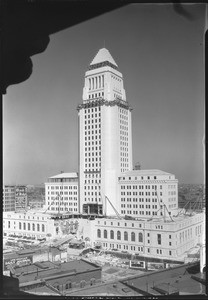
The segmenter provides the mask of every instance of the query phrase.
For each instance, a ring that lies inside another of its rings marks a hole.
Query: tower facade
[[[94,213],[110,215],[116,214],[113,208],[119,209],[119,195],[118,178],[119,174],[128,170],[132,170],[132,143],[131,108],[126,100],[125,90],[123,84],[123,77],[110,53],[106,48],[101,48],[94,58],[85,74],[85,79],[83,91],[83,102],[78,106],[79,128],[79,176],[80,213]]]

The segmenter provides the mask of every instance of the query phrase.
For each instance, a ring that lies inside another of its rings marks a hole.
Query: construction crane
[[[174,221],[169,213],[169,212],[166,205],[162,200],[162,198],[160,203],[159,199],[160,200],[158,195],[157,190],[156,192],[158,203],[160,206],[161,201],[163,205],[162,205],[164,209],[163,218],[164,216],[164,222],[165,220],[165,211],[167,211],[169,218],[170,216],[171,221]],[[160,209],[158,211],[162,210],[161,206]]]
[[[108,201],[116,214],[119,219],[123,219],[122,218],[116,209],[113,205],[109,198],[103,193],[102,193],[101,188],[100,190],[100,194],[101,193],[104,195],[105,201],[105,206],[104,204],[105,211],[104,215],[106,216],[106,199]],[[99,187],[100,188],[100,187],[98,183],[97,184]],[[102,194],[101,196],[102,199]]]
[[[53,199],[51,203],[44,212],[45,214],[46,212],[49,208],[50,208],[53,203],[54,205],[55,200],[59,198],[60,196],[59,192],[58,194],[57,192],[57,197],[56,195],[55,199]]]
[[[101,186],[97,183],[98,186],[100,190],[101,199],[103,204],[103,213],[105,217],[106,215],[106,199],[104,194],[105,202],[103,200],[102,193],[100,187]]]
[[[122,219],[122,218],[111,202],[107,196],[105,194],[105,199],[107,199],[110,204],[115,212],[118,218],[121,219]]]
[[[195,209],[196,209],[197,203],[199,207],[201,206],[201,208],[200,208],[198,208],[202,210],[202,201],[200,203],[199,199],[200,201],[200,196],[198,196],[196,200],[194,202],[192,208],[191,205],[191,200],[188,201],[178,213],[177,216],[181,215],[184,209],[185,211],[185,215],[188,210],[188,209],[185,210],[186,206],[188,206],[189,203],[189,206],[190,214],[188,215],[192,216]]]
[[[16,199],[18,203],[18,205],[19,203],[24,211],[25,214],[27,211],[26,207],[22,205],[22,200],[18,198],[19,199]],[[16,205],[15,204],[15,206],[16,206]],[[16,211],[16,208],[15,209]]]

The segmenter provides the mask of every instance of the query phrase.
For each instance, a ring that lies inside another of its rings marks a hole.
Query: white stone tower
[[[102,48],[98,52],[85,74],[85,81],[83,91],[83,103],[78,106],[79,128],[79,162],[80,212],[91,214],[95,213],[107,215],[116,215],[114,210],[105,196],[106,196],[117,210],[119,208],[118,189],[118,177],[120,173],[128,170],[132,170],[132,143],[131,108],[126,100],[126,96],[123,84],[123,77],[110,53],[106,48]]]

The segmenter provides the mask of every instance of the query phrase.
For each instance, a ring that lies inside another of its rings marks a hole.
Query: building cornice
[[[114,69],[118,70],[118,67],[108,61],[103,61],[105,62],[102,62],[90,65],[88,68],[88,70],[91,70],[101,68],[107,66],[109,66]]]
[[[124,101],[120,99],[118,99],[111,101],[106,100],[100,97],[94,100],[87,101],[86,103],[80,104],[77,106],[77,110],[80,111],[82,109],[93,107],[102,106],[116,106],[127,109],[130,111],[134,110],[130,107],[130,106],[127,101]]]

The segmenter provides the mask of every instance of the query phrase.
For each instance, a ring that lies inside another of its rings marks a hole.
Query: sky
[[[3,101],[3,184],[41,184],[47,181],[48,177],[58,174],[62,171],[69,172],[78,172],[78,122],[77,105],[82,103],[82,92],[84,85],[84,76],[90,63],[99,50],[105,46],[110,52],[123,75],[127,99],[133,109],[132,114],[133,162],[140,162],[142,169],[158,169],[174,174],[180,183],[204,183],[204,148],[203,144],[204,132],[204,68],[203,47],[205,16],[205,4],[187,4],[183,6],[193,18],[189,19],[175,12],[171,4],[132,4],[84,22],[50,36],[50,42],[45,52],[32,57],[33,65],[33,73],[27,81],[9,87]]]

